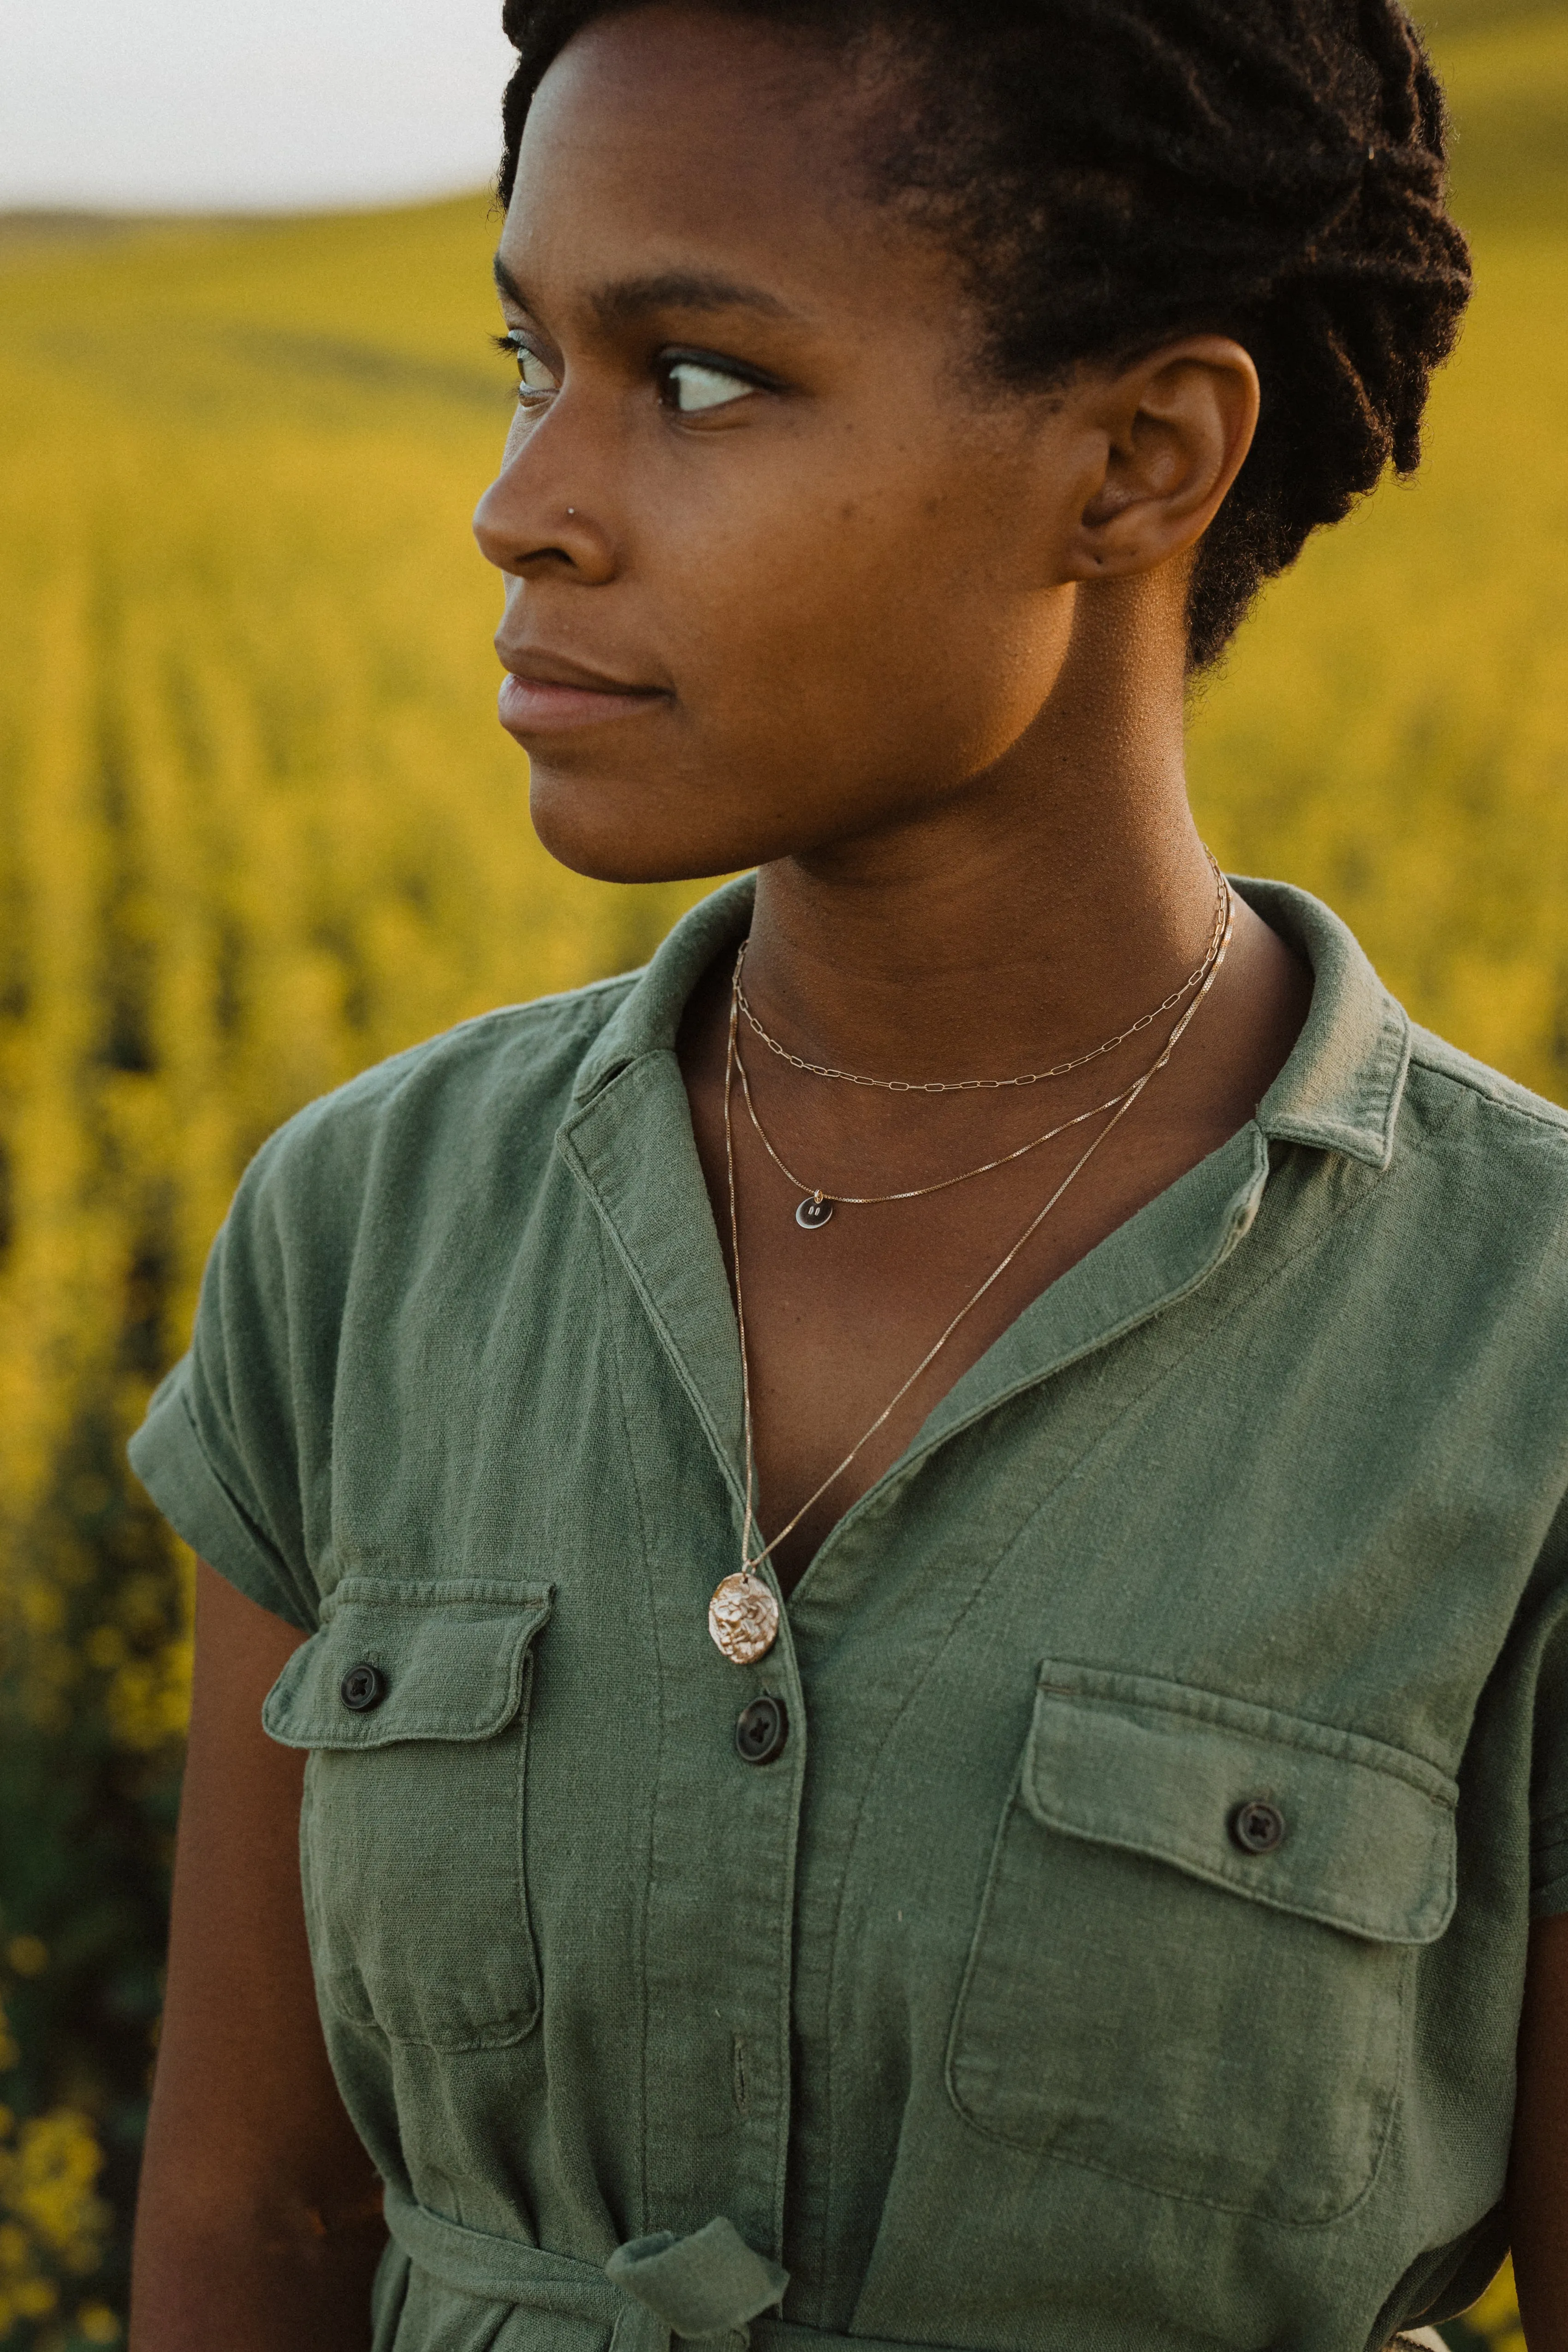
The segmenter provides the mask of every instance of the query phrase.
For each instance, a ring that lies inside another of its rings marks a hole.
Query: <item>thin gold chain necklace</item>
[[[722,1579],[710,1599],[707,1619],[711,1640],[731,1663],[749,1665],[769,1653],[776,1638],[780,1619],[779,1596],[757,1572],[856,1459],[938,1357],[958,1328],[1013,1264],[1088,1163],[1166,1065],[1217,978],[1235,927],[1230,888],[1221,877],[1224,899],[1220,941],[1202,986],[1175,1023],[1159,1055],[1124,1096],[998,1264],[962,1306],[873,1423],[777,1534],[759,1549],[752,1549],[755,1522],[755,1468],[752,1406],[740,1248],[732,1118],[733,1078],[738,1058],[739,1005],[731,992],[723,1100],[728,1203],[742,1375],[745,1489],[740,1570]]]
[[[953,1081],[913,1081],[877,1077],[814,1063],[792,1053],[764,1027],[745,996],[742,983],[744,959],[749,940],[742,942],[737,961],[734,992],[741,1015],[770,1053],[800,1073],[864,1087],[910,1095],[931,1095],[1022,1088],[1070,1074],[1108,1055],[1152,1025],[1205,982],[1215,962],[1230,907],[1230,894],[1214,854],[1204,844],[1204,851],[1216,885],[1215,918],[1203,961],[1177,989],[1124,1029],[1090,1050],[1043,1069],[998,1079],[969,1078]]]
[[[794,1211],[795,1223],[805,1231],[819,1231],[832,1220],[836,1205],[878,1205],[926,1197],[1010,1165],[1076,1126],[1118,1108],[1131,1090],[1131,1087],[1074,1116],[1058,1121],[1014,1150],[933,1182],[871,1195],[847,1195],[804,1181],[784,1161],[763,1127],[740,1046],[737,1011],[770,1045],[774,1043],[747,1012],[742,983],[746,940],[738,950],[731,985],[731,1023],[734,1067],[750,1122],[770,1160],[801,1195]],[[1159,1011],[1173,1009],[1194,985],[1204,993],[1227,942],[1234,919],[1228,887],[1211,856],[1216,880],[1216,912],[1204,961],[1180,990],[1166,999]],[[905,1092],[951,1092],[1020,1086],[1086,1066],[1151,1023],[1158,1013],[1145,1016],[1104,1046],[1047,1072],[1013,1080],[954,1082],[923,1088],[868,1079],[856,1083],[890,1087]],[[816,1075],[837,1075],[818,1068]]]
[[[803,1196],[793,1212],[797,1224],[808,1231],[819,1230],[831,1221],[836,1206],[876,1205],[926,1197],[1015,1162],[1072,1128],[1118,1108],[1133,1089],[1130,1088],[1049,1128],[1010,1152],[927,1185],[866,1196],[848,1195],[807,1185],[786,1164],[762,1127],[737,1040],[734,1064],[750,1122],[770,1160]]]

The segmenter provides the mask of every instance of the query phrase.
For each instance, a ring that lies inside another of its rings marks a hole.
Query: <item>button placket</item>
[[[764,2126],[767,2144],[755,2153],[771,2169],[775,2252],[783,2252],[791,2115],[791,2050],[795,1895],[806,1740],[805,1703],[787,1609],[782,1612],[778,1642],[768,1661],[772,1687],[750,1699],[735,1721],[735,1752],[752,1769],[739,1776],[743,1834],[753,1848],[753,1870],[771,1878],[776,1945],[768,1990],[768,2033],[762,2002],[752,2011],[749,2032],[750,2128]],[[766,2049],[763,2070],[772,2092],[765,2107],[758,2102],[757,2062]],[[741,1725],[749,1717],[757,1739],[755,1754],[742,1749]],[[760,1977],[752,1979],[761,1995]]]

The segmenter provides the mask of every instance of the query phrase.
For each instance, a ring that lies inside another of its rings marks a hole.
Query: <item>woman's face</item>
[[[1067,549],[1083,501],[1083,444],[1067,402],[999,393],[984,379],[978,325],[941,243],[858,192],[854,156],[868,100],[848,65],[756,26],[695,8],[657,6],[606,19],[573,41],[545,76],[527,123],[497,268],[523,381],[501,471],[475,518],[482,551],[507,576],[501,719],[531,753],[534,823],[553,855],[579,871],[624,881],[704,875],[893,835],[993,767],[1035,720],[1060,668],[1073,614]]]

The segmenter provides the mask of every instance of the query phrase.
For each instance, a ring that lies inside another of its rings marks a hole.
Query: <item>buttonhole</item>
[[[746,2043],[739,2034],[732,2036],[732,2084],[734,2103],[738,2112],[743,2116],[748,2112],[748,2098],[746,2067]]]

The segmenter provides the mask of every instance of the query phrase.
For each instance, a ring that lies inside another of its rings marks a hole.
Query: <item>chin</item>
[[[623,885],[674,882],[721,877],[758,862],[757,857],[719,837],[711,824],[700,822],[700,813],[672,806],[668,786],[615,784],[552,772],[536,760],[531,763],[530,813],[536,834],[550,856],[570,870],[595,880]]]

